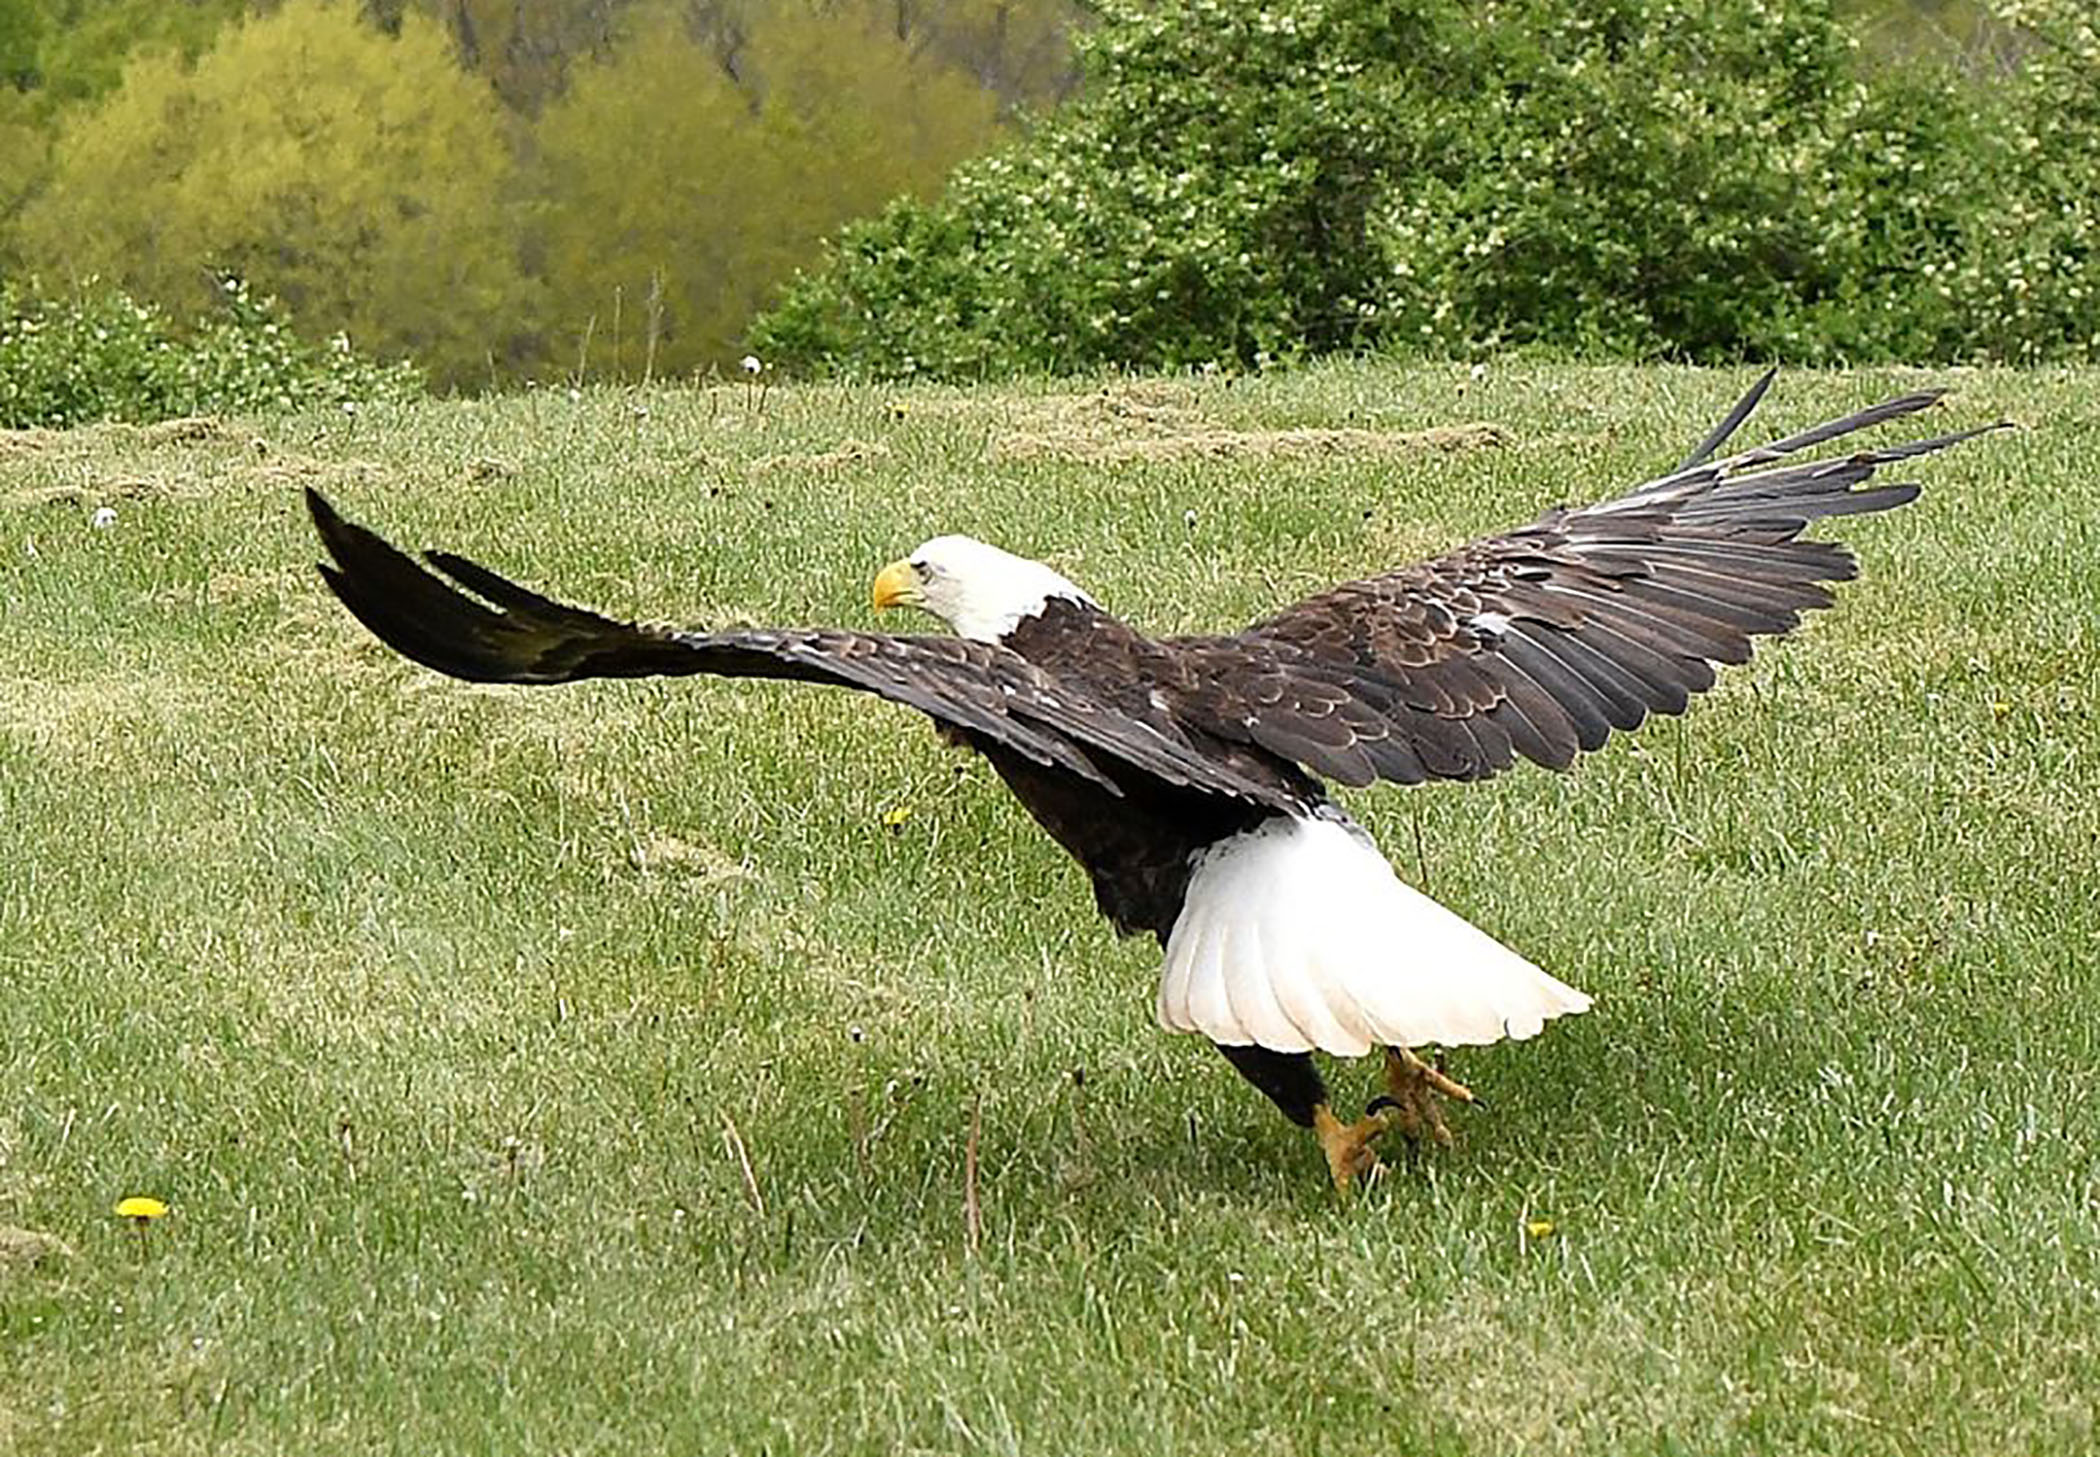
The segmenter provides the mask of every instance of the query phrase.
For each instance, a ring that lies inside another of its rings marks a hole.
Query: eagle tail
[[[1401,882],[1365,834],[1330,810],[1312,818],[1279,816],[1211,847],[1195,865],[1183,910],[1168,940],[1157,1005],[1158,1021],[1169,1030],[1197,1032],[1222,1045],[1358,1056],[1377,1046],[1467,1045],[1534,1036],[1553,1018],[1587,1010],[1591,998],[1547,974],[1460,917]]]

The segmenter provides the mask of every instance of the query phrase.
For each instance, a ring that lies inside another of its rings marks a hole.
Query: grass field
[[[990,778],[901,709],[817,689],[693,682],[476,690],[410,667],[364,636],[315,579],[300,485],[411,544],[446,545],[568,598],[651,619],[866,624],[872,571],[935,532],[967,530],[1047,558],[1152,630],[1231,626],[1301,592],[1627,485],[1674,463],[1749,376],[1666,370],[1345,367],[1245,380],[938,390],[603,391],[284,419],[0,435],[0,1451],[1511,1453],[2068,1453],[2092,1450],[2100,1375],[2100,633],[2100,373],[1950,373],[1945,429],[2008,416],[2028,427],[1917,465],[1918,505],[1839,526],[1866,566],[1839,604],[1695,705],[1559,775],[1349,796],[1408,877],[1599,1000],[1594,1014],[1453,1062],[1494,1109],[1461,1119],[1461,1142],[1338,1202],[1314,1148],[1202,1045],[1152,1026],[1154,951],[1099,924],[1082,881]],[[1928,376],[1789,375],[1754,434],[1802,427]],[[172,1206],[142,1237],[110,1209],[132,1193]],[[1373,1090],[1363,1066],[1338,1079],[1350,1104]],[[978,1224],[964,1213],[973,1121]]]

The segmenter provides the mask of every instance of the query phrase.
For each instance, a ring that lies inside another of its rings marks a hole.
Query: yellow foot
[[[1444,1147],[1453,1143],[1453,1135],[1446,1124],[1438,1096],[1476,1105],[1481,1101],[1468,1089],[1408,1049],[1388,1046],[1386,1061],[1387,1094],[1373,1101],[1371,1115],[1390,1114],[1394,1125],[1412,1142],[1428,1137]]]
[[[1346,1193],[1358,1178],[1369,1176],[1378,1166],[1379,1161],[1371,1144],[1393,1126],[1394,1115],[1388,1110],[1376,1110],[1352,1124],[1343,1124],[1323,1102],[1314,1108],[1314,1131],[1327,1160],[1336,1189]]]

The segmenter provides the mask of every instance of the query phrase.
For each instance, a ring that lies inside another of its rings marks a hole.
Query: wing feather
[[[1755,409],[1772,380],[1767,373],[1675,470],[1615,498],[1583,508],[1551,510],[1528,525],[1395,572],[1342,584],[1258,623],[1236,637],[1172,640],[1203,686],[1175,702],[1176,711],[1206,732],[1256,745],[1346,782],[1482,777],[1523,757],[1557,769],[1654,713],[1676,714],[1715,682],[1715,665],[1747,661],[1754,638],[1788,632],[1807,611],[1832,604],[1830,585],[1856,576],[1856,563],[1843,546],[1800,538],[1817,519],[1890,510],[1916,498],[1917,485],[1874,482],[1880,467],[1950,448],[1999,424],[1839,455],[1801,458],[1801,452],[1927,409],[1942,398],[1937,391],[1908,394],[1723,459],[1713,457]],[[1353,733],[1358,754],[1334,735]]]
[[[614,620],[546,598],[462,557],[440,552],[427,558],[448,582],[367,529],[344,519],[310,489],[308,507],[332,560],[319,568],[332,590],[366,627],[405,656],[448,675],[472,681],[549,684],[592,678],[701,674],[823,683],[865,691],[926,713],[938,722],[1121,794],[1115,769],[1134,770],[1172,785],[1279,809],[1294,808],[1296,798],[1095,699],[1085,684],[1052,677],[1006,648],[949,637],[907,637],[823,629],[684,632]],[[1334,753],[1350,752],[1346,734],[1330,738]]]

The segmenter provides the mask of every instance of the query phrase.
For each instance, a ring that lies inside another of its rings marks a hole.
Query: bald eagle
[[[1618,497],[1474,541],[1431,560],[1332,588],[1234,634],[1156,639],[1142,635],[1053,568],[962,536],[937,536],[874,577],[874,608],[919,607],[955,635],[895,636],[835,628],[688,632],[622,622],[550,600],[458,555],[428,552],[428,569],[308,492],[308,505],[330,559],[319,571],[344,605],[378,637],[414,661],[464,680],[532,684],[693,673],[795,680],[859,689],[928,714],[944,735],[984,756],[1028,812],[1089,874],[1099,909],[1122,934],[1151,934],[1164,952],[1155,1010],[1162,1027],[1205,1037],[1294,1123],[1313,1130],[1338,1187],[1376,1167],[1375,1142],[1388,1131],[1449,1142],[1439,1098],[1474,1101],[1471,1092],[1415,1050],[1533,1037],[1552,1019],[1586,1010],[1591,1000],[1404,883],[1323,785],[1484,779],[1524,759],[1558,770],[1654,713],[1676,714],[1715,681],[1715,665],[1746,661],[1753,637],[1785,633],[1857,569],[1843,547],[1801,538],[1812,520],[1896,508],[1917,496],[1914,484],[1868,483],[1881,466],[1951,446],[1981,429],[1838,455],[1804,451],[1931,406],[1938,392],[1909,394],[1736,456],[1715,457],[1771,384],[1766,374],[1679,467]],[[1311,1054],[1358,1057],[1382,1049],[1386,1090],[1359,1120],[1339,1118]]]

